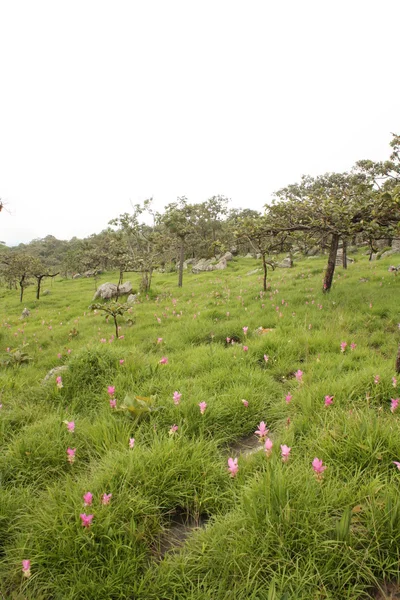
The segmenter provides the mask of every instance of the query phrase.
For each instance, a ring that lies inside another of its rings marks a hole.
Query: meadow
[[[0,288],[0,395],[0,597],[5,600],[201,600],[329,600],[383,598],[383,586],[399,582],[400,536],[400,467],[399,383],[393,367],[400,336],[400,278],[387,271],[394,258],[370,262],[359,252],[346,271],[338,266],[330,294],[321,293],[326,258],[297,259],[294,268],[269,271],[268,292],[262,292],[261,272],[247,275],[261,264],[254,259],[239,258],[229,263],[226,271],[184,275],[184,288],[177,289],[177,273],[154,274],[153,289],[120,318],[120,339],[114,339],[114,326],[100,311],[89,310],[95,288],[93,279],[67,280],[57,278],[38,302],[31,286],[20,305],[17,291]],[[43,381],[48,371],[59,365],[69,368]],[[96,282],[116,281],[117,274],[106,273]],[[123,408],[139,402],[141,414]],[[126,274],[135,287],[140,284],[136,274]],[[20,318],[25,305],[31,312],[30,317]],[[174,543],[173,532],[183,541]]]

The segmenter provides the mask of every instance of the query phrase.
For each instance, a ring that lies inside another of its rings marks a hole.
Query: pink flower
[[[100,341],[102,343],[106,343],[107,340],[105,338],[101,338]]]
[[[316,456],[312,462],[312,467],[317,476],[317,478],[321,478],[323,473],[327,467],[325,466],[323,466],[323,461],[319,459]]]
[[[60,353],[57,354],[58,359],[61,359],[62,358],[62,354]]]
[[[238,465],[238,460],[237,458],[233,459],[234,458],[228,458],[228,469],[231,475],[231,477],[235,477],[237,473],[239,468]]]
[[[124,359],[120,359],[119,362],[120,365],[123,365],[125,361]]]
[[[132,449],[133,449],[135,444],[135,440],[134,438],[130,438],[129,443],[129,448]]]
[[[354,343],[351,343],[350,347],[352,351],[355,350],[355,349],[357,345],[357,344],[353,342]]]
[[[230,337],[226,337],[226,342],[228,345],[231,341],[231,338]]]
[[[267,438],[264,445],[265,450],[267,457],[271,455],[273,446],[273,442],[269,439],[271,438]]]
[[[56,384],[59,389],[61,389],[63,387],[62,378],[61,376],[57,376],[56,379]]]
[[[72,449],[71,448],[67,448],[67,459],[70,464],[73,464],[75,460],[76,448]]]
[[[265,354],[264,353],[264,357],[263,357],[265,362],[267,363],[269,360],[269,356]]]
[[[266,426],[265,422],[263,421],[261,421],[259,425],[257,430],[255,431],[255,435],[259,436],[260,440],[261,440],[268,435],[269,430]]]
[[[391,399],[391,405],[390,409],[393,414],[394,412],[398,407],[400,400],[399,398],[395,398],[397,399]]]
[[[175,423],[173,426],[172,425],[169,431],[169,435],[172,435],[176,433],[178,429],[178,427]]]
[[[179,405],[181,398],[182,394],[177,391],[176,390],[173,394],[173,401],[175,405]]]
[[[113,396],[115,392],[115,387],[113,386],[108,386],[107,393],[111,396]]]
[[[104,505],[108,505],[110,502],[112,495],[112,493],[108,494],[104,493],[102,496],[102,504]]]
[[[164,339],[160,337],[158,338],[157,339],[157,344],[161,344],[163,340]]]
[[[341,352],[344,353],[347,347],[347,342],[343,342],[340,344],[341,350]]]
[[[400,462],[396,461],[392,461],[394,465],[395,464],[396,465],[399,470],[400,470]]]
[[[84,506],[89,506],[91,505],[93,500],[93,496],[91,492],[88,492],[83,495],[84,502]]]
[[[392,384],[395,389],[397,385],[397,381],[396,377],[392,377]]]
[[[74,421],[68,422],[69,421],[65,421],[65,423],[67,427],[68,431],[73,432],[74,432],[75,428],[75,424]]]
[[[71,354],[72,350],[70,349],[68,349],[67,352],[69,354]]]
[[[110,408],[115,409],[116,407],[116,399],[110,398],[109,402],[110,406]]]
[[[281,445],[281,454],[283,462],[287,462],[289,458],[291,450],[291,447],[289,447],[286,445]]]
[[[202,415],[203,415],[207,407],[207,403],[205,402],[201,402],[197,405],[200,407],[200,411]]]
[[[380,380],[380,376],[378,375],[377,374],[374,378],[374,382],[375,384],[379,384]]]
[[[288,405],[290,403],[292,399],[292,395],[291,394],[287,394],[285,397],[285,400]]]
[[[82,526],[86,528],[89,528],[92,523],[94,516],[93,514],[89,515],[87,515],[84,513],[79,515],[81,516],[80,517],[82,522]]]
[[[327,395],[326,397],[325,395],[325,400],[324,402],[325,406],[328,406],[332,404],[333,402],[333,400],[334,396],[331,396]]]
[[[248,327],[246,326],[242,328],[245,336],[247,335]]]
[[[243,405],[247,408],[249,404],[250,403],[246,400],[244,399],[240,400],[242,401]]]
[[[168,364],[168,358],[164,356],[160,359],[159,363],[162,364]]]
[[[248,351],[248,346],[243,346],[243,351],[246,352]]]
[[[31,576],[31,572],[30,567],[31,569],[31,564],[30,560],[23,560],[22,563],[22,572],[24,577],[28,578]]]
[[[295,373],[295,375],[296,379],[301,383],[303,380],[302,381],[303,373],[300,369]]]

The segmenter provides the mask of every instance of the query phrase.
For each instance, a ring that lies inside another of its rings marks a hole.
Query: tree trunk
[[[399,344],[397,356],[395,365],[396,373],[399,374],[400,374],[400,344]]]
[[[37,286],[36,295],[36,299],[39,300],[40,296],[40,292],[41,286],[42,276],[38,276],[40,277],[37,277]]]
[[[183,279],[183,273],[184,253],[184,238],[181,238],[180,254],[179,271],[178,287],[182,287]]]
[[[344,269],[347,269],[347,240],[345,239],[343,239],[342,244],[342,249],[343,253],[342,256],[342,265]]]
[[[23,300],[24,286],[24,281],[25,277],[24,277],[19,281],[20,289],[20,302],[21,304]]]
[[[263,278],[263,289],[265,293],[267,290],[267,266],[266,262],[265,253],[262,254],[263,270],[264,273]]]
[[[339,241],[339,234],[332,234],[332,237],[330,249],[327,268],[325,274],[323,288],[323,292],[325,293],[330,291],[332,284],[335,267],[337,253]]]

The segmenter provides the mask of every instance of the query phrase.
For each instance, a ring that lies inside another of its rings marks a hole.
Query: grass
[[[15,291],[0,289],[0,351],[6,359],[16,347],[33,359],[25,364],[0,367],[0,597],[9,600],[163,599],[258,600],[373,599],[374,589],[386,581],[397,581],[400,543],[400,474],[393,462],[400,459],[399,414],[390,410],[391,398],[399,397],[399,386],[393,388],[394,360],[400,336],[398,305],[400,279],[387,271],[390,259],[370,263],[360,254],[346,272],[338,267],[332,292],[326,296],[320,291],[325,259],[299,260],[293,269],[270,272],[268,293],[262,293],[260,275],[247,276],[259,263],[252,259],[236,259],[223,273],[186,274],[183,289],[176,288],[176,274],[155,274],[153,290],[121,318],[120,340],[113,339],[114,324],[89,308],[94,290],[93,280],[54,280],[48,294],[36,302],[33,288],[27,289],[22,307]],[[253,434],[262,419],[268,424],[274,445],[270,458],[262,451],[238,457],[239,472],[231,479],[226,465],[234,444]],[[206,526],[194,530],[180,549],[157,558],[157,543],[176,515],[185,515],[192,522],[207,522]],[[126,396],[150,398],[152,409],[139,419],[122,409]],[[317,456],[328,467],[319,481],[310,463]],[[43,382],[48,370],[63,365],[61,389],[54,376]],[[280,443],[292,448],[288,463],[281,462]],[[23,577],[21,560],[31,559],[31,577]],[[95,515],[89,528],[82,527],[80,513]],[[116,409],[110,408],[108,386],[115,386]],[[68,463],[66,448],[76,448],[75,462]],[[93,493],[93,505],[84,507],[83,494]],[[30,318],[20,319],[24,305],[31,310]],[[102,494],[112,493],[110,504],[102,505]],[[115,279],[115,274],[105,274],[97,284]],[[174,390],[182,394],[179,406],[173,403]],[[304,372],[302,384],[293,375],[298,369]],[[68,431],[65,421],[75,421],[75,432]],[[325,406],[324,397],[334,396],[332,405]],[[208,403],[202,416],[199,402]]]

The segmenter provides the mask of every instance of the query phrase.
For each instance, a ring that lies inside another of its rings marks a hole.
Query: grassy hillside
[[[372,598],[382,584],[398,579],[400,531],[400,473],[393,461],[400,461],[399,409],[394,402],[400,395],[400,385],[394,379],[394,362],[400,335],[399,320],[400,277],[387,272],[393,258],[370,263],[362,255],[345,271],[338,267],[330,295],[321,292],[325,259],[303,259],[292,268],[270,272],[268,293],[261,292],[261,273],[246,275],[261,265],[254,259],[239,259],[229,263],[227,271],[185,275],[183,289],[176,288],[176,274],[156,274],[152,292],[121,319],[120,339],[113,339],[114,325],[88,308],[94,292],[94,280],[56,280],[38,303],[28,287],[22,307],[16,291],[0,290],[0,346],[2,358],[16,364],[0,368],[0,591],[6,600],[99,600],[130,599],[291,600]],[[268,455],[254,433],[264,420],[274,447]],[[147,410],[140,419],[121,407],[141,396]],[[56,375],[42,383],[49,369],[67,364],[57,387]],[[187,542],[174,549],[173,533],[179,527]],[[19,364],[12,356],[17,347],[32,360]],[[228,470],[228,458],[239,458],[235,477]],[[317,457],[327,469],[318,475],[311,465]],[[288,461],[282,460],[280,445],[291,447]],[[116,275],[106,273],[98,283],[116,280]],[[30,572],[22,573],[22,560],[30,560]],[[30,317],[20,319],[24,305],[32,311]],[[90,492],[93,499],[84,506],[83,496]],[[83,515],[94,515],[86,528]],[[68,461],[67,448],[76,452]],[[256,452],[242,450],[250,445]]]

